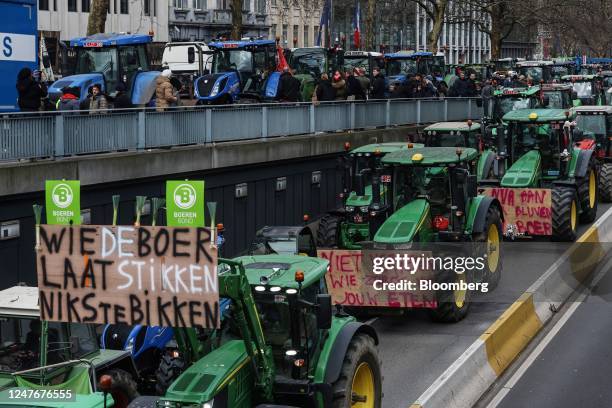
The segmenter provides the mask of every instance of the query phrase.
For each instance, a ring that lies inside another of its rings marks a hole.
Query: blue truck
[[[2,23],[0,29],[0,112],[18,111],[16,83],[18,72],[23,68],[28,67],[33,71],[38,69],[38,58],[37,11],[37,0],[0,0],[0,14]]]

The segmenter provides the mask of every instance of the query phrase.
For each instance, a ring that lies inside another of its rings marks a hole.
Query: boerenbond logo
[[[173,193],[174,203],[180,208],[184,210],[192,208],[196,202],[197,195],[195,189],[191,185],[187,184],[181,184],[176,187]]]
[[[52,191],[52,200],[54,204],[58,207],[63,209],[69,207],[72,203],[74,199],[74,194],[72,189],[69,185],[62,183],[55,185]]]

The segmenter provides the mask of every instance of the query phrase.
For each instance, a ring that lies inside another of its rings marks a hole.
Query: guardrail
[[[264,139],[274,137],[300,135],[343,130],[354,130],[372,127],[383,127],[480,118],[482,111],[474,98],[446,98],[442,99],[401,99],[358,101],[336,101],[317,104],[307,103],[297,103],[188,107],[173,108],[159,113],[155,109],[117,110],[102,114],[89,114],[85,112],[25,114],[8,114],[0,116],[0,161],[39,159],[52,159],[75,155],[130,150],[139,150],[195,144],[202,144],[241,140]]]

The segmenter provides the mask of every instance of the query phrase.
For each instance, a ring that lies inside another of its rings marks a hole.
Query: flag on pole
[[[356,49],[360,49],[360,36],[361,32],[360,27],[360,4],[359,0],[356,1],[355,13],[353,22],[354,38],[354,45]]]
[[[278,58],[277,71],[282,72],[283,72],[285,68],[289,68],[289,66],[285,58],[284,53],[282,48],[277,43],[277,56]]]
[[[323,8],[320,21],[318,34],[317,35],[317,40],[316,45],[321,47],[322,43],[322,34],[325,30],[329,28],[331,13],[331,0],[326,0]]]

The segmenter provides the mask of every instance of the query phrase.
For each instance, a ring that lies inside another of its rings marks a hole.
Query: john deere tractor
[[[306,406],[321,407],[380,407],[382,397],[380,363],[377,350],[378,337],[373,327],[358,322],[341,311],[332,312],[331,298],[326,289],[325,276],[329,264],[326,260],[300,256],[263,255],[240,257],[232,261],[220,259],[219,274],[219,295],[233,300],[229,316],[218,330],[213,350],[186,369],[170,387],[162,398],[141,397],[132,403],[137,407],[208,408],[233,408]]]
[[[138,374],[129,353],[125,351],[107,350],[99,350],[94,325],[40,321],[40,313],[37,287],[17,286],[0,291],[0,383],[3,391],[7,392],[18,387],[36,391],[51,390],[58,400],[54,402],[41,402],[25,399],[20,402],[6,398],[0,399],[0,407],[31,406],[43,406],[73,408],[126,407],[138,394],[135,380]],[[62,394],[65,400],[60,400]]]
[[[317,232],[317,247],[328,248],[361,249],[360,243],[371,239],[370,227],[368,223],[369,207],[372,202],[372,169],[376,167],[383,156],[393,151],[424,146],[420,144],[395,142],[391,143],[370,144],[349,151],[347,155],[342,158],[342,178],[343,190],[340,196],[343,202],[343,207],[326,214],[320,219]],[[350,149],[348,143],[345,148]]]
[[[612,202],[612,106],[582,106],[574,109],[578,131],[577,144],[580,148],[588,150],[594,149],[595,153],[600,165],[599,178],[599,197],[604,202]]]
[[[425,147],[400,150],[387,155],[381,160],[385,166],[380,177],[373,177],[375,183],[382,179],[389,198],[383,201],[376,198],[374,202],[370,222],[379,224],[371,244],[374,250],[400,250],[408,248],[415,244],[432,243],[463,243],[460,248],[472,248],[487,258],[481,271],[459,274],[454,271],[435,270],[435,280],[441,282],[487,282],[490,291],[499,283],[502,267],[502,208],[498,200],[492,197],[478,195],[477,178],[473,171],[474,163],[478,158],[478,151],[471,148],[439,147]],[[453,322],[463,319],[468,312],[471,294],[464,290],[438,292],[435,306],[432,310],[433,317],[438,321]],[[384,189],[375,185],[372,190],[379,191]]]
[[[534,229],[518,225],[506,225],[506,232],[511,233],[518,230],[521,235],[550,235],[554,241],[574,241],[578,222],[592,222],[596,217],[598,189],[597,184],[597,165],[596,156],[593,149],[581,149],[572,143],[573,134],[570,123],[575,116],[568,111],[560,109],[522,109],[507,113],[503,118],[504,126],[498,129],[498,134],[504,132],[507,145],[505,154],[509,169],[502,170],[501,179],[496,185],[503,190],[488,190],[493,194],[507,194],[513,196],[513,189],[545,189],[543,195],[550,194],[550,223],[546,222]],[[515,202],[501,200],[506,214],[515,212]]]

